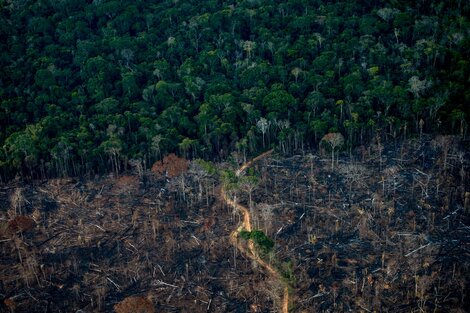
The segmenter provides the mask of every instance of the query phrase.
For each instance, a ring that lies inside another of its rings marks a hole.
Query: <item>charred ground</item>
[[[405,312],[463,312],[469,291],[469,256],[470,240],[468,156],[468,144],[454,137],[423,138],[384,146],[378,141],[358,151],[343,152],[332,168],[329,156],[302,154],[287,157],[275,155],[256,162],[248,175],[257,177],[251,185],[238,184],[232,192],[240,202],[251,208],[253,224],[275,242],[275,249],[263,257],[279,269],[292,289],[291,310],[295,312],[370,311]],[[240,216],[221,201],[218,175],[194,160],[184,174],[166,178],[163,172],[85,180],[61,179],[25,184],[16,183],[2,187],[0,195],[1,217],[0,264],[2,311],[28,312],[35,311],[66,312],[81,310],[86,312],[112,311],[115,304],[130,296],[150,297],[157,312],[265,312],[278,309],[282,286],[265,274],[230,244],[229,235],[238,225]]]

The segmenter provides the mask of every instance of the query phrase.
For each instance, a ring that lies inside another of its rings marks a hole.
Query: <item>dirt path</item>
[[[233,208],[242,212],[243,218],[242,222],[230,235],[230,240],[232,244],[236,246],[238,250],[239,250],[262,267],[270,275],[284,285],[284,291],[281,311],[284,313],[288,313],[289,301],[289,293],[288,286],[283,282],[280,274],[277,270],[260,258],[257,254],[253,241],[249,240],[248,243],[248,249],[237,239],[241,230],[252,231],[251,217],[248,209],[240,204],[229,198],[225,192],[223,186],[221,189],[221,196],[226,203]],[[266,157],[274,151],[270,150],[261,154],[248,162],[244,163],[236,172],[237,177],[255,162]]]

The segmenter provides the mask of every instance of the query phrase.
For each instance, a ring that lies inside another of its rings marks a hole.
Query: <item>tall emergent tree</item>
[[[334,167],[334,158],[335,150],[340,147],[343,146],[344,142],[344,138],[342,134],[340,133],[327,133],[321,140],[320,144],[325,144],[330,148],[331,152],[331,169],[335,168]]]

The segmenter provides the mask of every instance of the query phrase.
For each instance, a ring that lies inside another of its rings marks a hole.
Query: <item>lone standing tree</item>
[[[331,161],[332,161],[331,166],[332,170],[334,167],[334,153],[336,149],[337,148],[341,147],[344,143],[344,138],[342,134],[340,133],[329,133],[324,136],[320,142],[320,144],[327,144],[331,150]]]

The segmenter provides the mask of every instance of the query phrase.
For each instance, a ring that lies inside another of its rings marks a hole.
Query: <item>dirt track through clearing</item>
[[[230,242],[249,258],[258,264],[271,276],[280,282],[284,287],[283,297],[281,309],[281,312],[288,313],[289,303],[289,292],[287,284],[283,281],[281,276],[277,270],[263,260],[257,255],[253,240],[248,240],[248,249],[246,249],[238,239],[238,235],[242,229],[251,232],[252,230],[251,217],[248,209],[244,206],[235,202],[235,201],[229,198],[225,192],[223,186],[221,189],[221,195],[224,201],[230,206],[237,210],[241,211],[243,216],[243,220],[241,224],[230,234]],[[261,154],[248,162],[244,163],[236,172],[237,177],[253,164],[255,162],[266,157],[274,151],[270,150]]]

